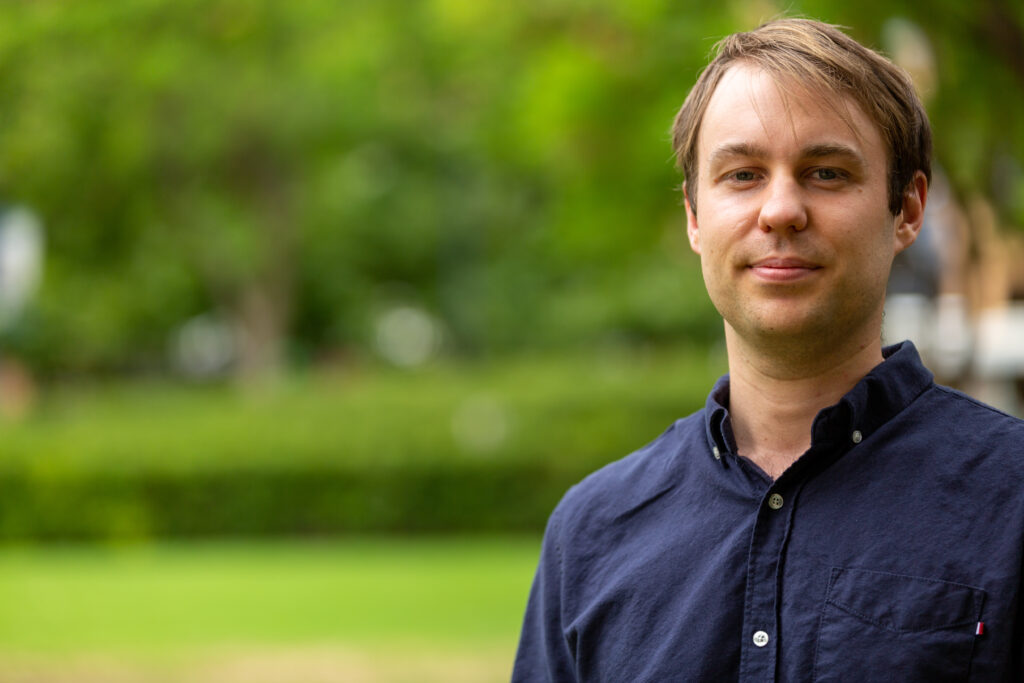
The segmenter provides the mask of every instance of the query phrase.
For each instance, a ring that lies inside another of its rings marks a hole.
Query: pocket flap
[[[981,589],[943,580],[852,568],[833,568],[826,602],[880,627],[897,632],[912,632],[934,630],[976,623],[980,618],[986,592]]]

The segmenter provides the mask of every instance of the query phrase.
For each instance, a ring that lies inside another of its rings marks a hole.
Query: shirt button
[[[758,647],[764,647],[769,642],[769,638],[768,634],[764,631],[759,630],[753,634],[753,643]]]
[[[721,455],[719,450],[717,446],[716,446],[712,448],[713,452],[713,455],[716,460],[720,460],[721,459]]]
[[[861,442],[863,437],[861,432],[858,430],[854,430],[852,433],[851,438],[854,444],[857,444]]]
[[[784,500],[782,496],[777,493],[773,493],[768,500],[768,506],[773,510],[778,510],[782,508],[784,504]]]

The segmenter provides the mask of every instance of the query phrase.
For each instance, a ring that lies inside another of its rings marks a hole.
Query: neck
[[[739,453],[753,461],[772,478],[776,478],[810,447],[812,422],[819,411],[838,402],[855,384],[883,360],[879,335],[827,349],[805,347],[802,353],[765,353],[763,344],[752,344],[740,338],[726,323],[726,339],[729,359],[730,385],[729,406],[731,421]]]

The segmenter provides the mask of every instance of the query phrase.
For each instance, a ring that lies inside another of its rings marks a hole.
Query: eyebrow
[[[802,150],[802,157],[808,159],[817,159],[829,157],[842,157],[863,166],[865,162],[861,154],[851,147],[846,145],[834,143],[824,143],[822,144],[817,144],[806,147]]]
[[[838,143],[819,143],[804,147],[801,151],[801,159],[818,159],[830,157],[843,157],[863,167],[865,163],[862,155],[850,146]],[[716,162],[733,157],[741,157],[762,158],[769,155],[766,149],[757,145],[742,142],[724,144],[717,148],[710,154],[708,162],[709,166],[713,166]]]
[[[708,165],[712,166],[721,160],[733,157],[763,157],[767,156],[767,152],[764,148],[744,142],[724,144],[716,149],[709,155]]]

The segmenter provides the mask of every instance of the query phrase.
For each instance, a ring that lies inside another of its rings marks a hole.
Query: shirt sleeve
[[[555,509],[549,520],[543,543],[539,565],[531,588],[512,676],[512,683],[573,683],[577,682],[573,656],[569,648],[563,626],[563,581],[561,536],[559,522],[559,508]]]

